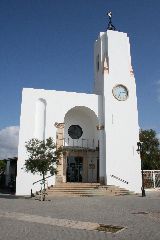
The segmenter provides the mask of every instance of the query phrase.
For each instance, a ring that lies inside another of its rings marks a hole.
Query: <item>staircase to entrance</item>
[[[123,188],[119,188],[118,186],[107,185],[100,185],[100,183],[61,183],[50,187],[49,186],[47,190],[46,188],[46,193],[48,198],[57,197],[84,197],[103,196],[116,196],[133,194],[133,192],[131,192]],[[38,191],[37,194],[39,194]]]

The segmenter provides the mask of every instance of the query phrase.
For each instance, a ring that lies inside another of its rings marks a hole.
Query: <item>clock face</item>
[[[128,96],[128,91],[126,87],[122,85],[118,85],[114,87],[112,91],[113,95],[116,99],[120,101],[124,101],[127,100]]]
[[[68,130],[68,132],[69,136],[73,139],[78,139],[82,136],[83,132],[81,127],[77,125],[71,125]]]

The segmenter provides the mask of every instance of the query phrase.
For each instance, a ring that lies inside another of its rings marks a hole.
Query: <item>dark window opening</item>
[[[78,125],[71,125],[68,130],[68,132],[69,136],[73,139],[78,139],[82,136],[83,132],[81,127]]]

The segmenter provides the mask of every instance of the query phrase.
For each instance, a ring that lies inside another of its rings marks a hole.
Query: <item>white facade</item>
[[[57,141],[57,131],[56,124],[60,123],[64,123],[63,136],[63,146],[69,149],[69,147],[78,147],[85,150],[83,164],[83,181],[96,181],[96,176],[98,181],[104,184],[115,185],[137,192],[141,192],[141,163],[140,158],[136,150],[139,139],[138,113],[137,109],[136,86],[133,71],[131,65],[130,48],[129,39],[125,33],[109,30],[106,33],[100,33],[99,39],[95,42],[94,59],[95,80],[94,85],[94,94],[90,94],[50,90],[30,89],[23,89],[22,98],[18,155],[16,195],[21,195],[30,194],[30,190],[39,190],[39,184],[33,185],[34,182],[42,178],[37,175],[33,175],[25,172],[23,168],[26,157],[25,142],[32,138],[44,139],[50,137]],[[118,85],[124,85],[128,91],[128,96],[126,100],[120,101],[113,96],[113,88]],[[83,133],[79,139],[72,139],[68,133],[68,128],[73,125],[81,126]],[[62,182],[67,181],[65,163],[63,163],[63,168],[61,172]],[[50,177],[47,184],[51,185],[55,183],[55,177]],[[95,161],[94,170],[92,167],[94,160]]]

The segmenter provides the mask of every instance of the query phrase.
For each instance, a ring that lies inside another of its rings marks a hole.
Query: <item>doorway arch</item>
[[[64,169],[64,174],[66,174],[66,181],[71,182],[97,182],[99,179],[99,155],[98,142],[99,138],[97,128],[98,122],[98,118],[94,111],[84,106],[76,106],[70,109],[65,115],[64,120],[64,146],[65,150],[64,163],[65,168]]]

